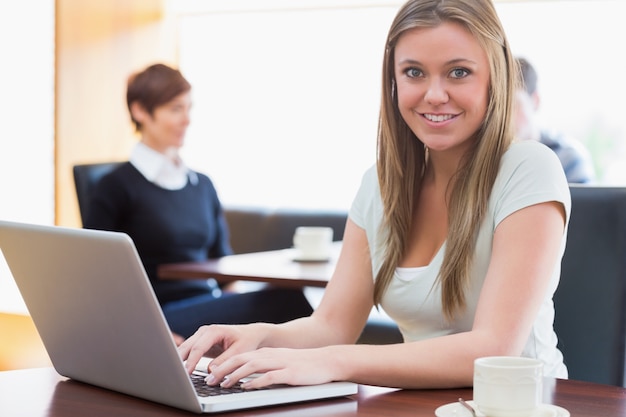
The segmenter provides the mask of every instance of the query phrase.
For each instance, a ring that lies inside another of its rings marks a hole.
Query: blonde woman
[[[349,214],[341,256],[319,308],[309,317],[278,325],[260,323],[244,326],[205,326],[178,348],[190,371],[206,351],[217,355],[210,365],[207,383],[228,386],[257,371],[265,374],[244,386],[255,388],[277,383],[312,384],[335,380],[405,388],[446,388],[472,385],[473,359],[491,355],[519,355],[542,359],[547,376],[566,377],[567,373],[554,333],[552,296],[558,284],[570,209],[569,189],[558,159],[547,147],[535,142],[512,143],[512,102],[519,76],[504,32],[491,0],[410,0],[399,10],[390,30],[385,48],[377,162],[365,175]],[[379,346],[354,345],[374,304],[380,306],[398,323],[405,343]]]

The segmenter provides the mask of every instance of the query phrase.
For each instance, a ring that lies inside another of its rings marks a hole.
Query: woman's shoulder
[[[372,165],[366,169],[362,176],[362,182],[363,184],[367,184],[371,186],[378,186],[378,177],[377,166],[378,165],[374,164]]]
[[[132,177],[133,173],[138,172],[129,161],[124,161],[110,171],[101,178],[100,182],[105,183],[127,183],[128,179]]]
[[[361,182],[356,195],[355,200],[367,201],[371,202],[373,196],[378,196],[380,199],[380,189],[376,163],[367,169],[362,175]]]
[[[190,184],[192,185],[185,188],[189,192],[196,193],[196,194],[205,196],[212,200],[216,200],[219,201],[218,192],[216,187],[212,179],[207,174],[201,173],[197,171],[190,171]],[[195,181],[191,178],[195,176]]]
[[[569,189],[563,168],[556,154],[548,147],[538,142],[532,141],[522,141],[513,143],[505,153],[501,161],[500,170],[493,187],[492,197],[498,200],[512,201],[514,205],[526,202],[536,203],[549,200],[562,201],[569,208]]]
[[[362,227],[364,226],[366,219],[375,217],[382,209],[382,203],[380,195],[380,190],[377,173],[376,165],[374,164],[363,173],[361,183],[353,200],[349,214],[352,220]]]
[[[112,170],[104,175],[93,183],[93,188],[91,192],[94,198],[99,198],[103,200],[116,201],[121,198],[127,197],[133,194],[131,190],[136,189],[137,180],[139,173],[130,162],[126,161],[120,164]]]
[[[509,147],[505,153],[505,155],[513,156],[520,158],[538,156],[545,155],[547,156],[554,155],[554,151],[553,151],[547,146],[542,143],[537,141],[530,140],[520,141],[514,141]]]
[[[190,174],[195,175],[199,184],[212,188],[215,188],[214,183],[210,176],[207,174],[193,170],[191,170]]]
[[[558,174],[562,173],[563,169],[559,159],[555,152],[545,145],[536,141],[518,141],[512,143],[503,156],[501,166],[501,171],[525,171],[527,170],[543,172],[547,174]]]

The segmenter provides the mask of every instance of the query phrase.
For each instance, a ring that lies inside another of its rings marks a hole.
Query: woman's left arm
[[[357,382],[407,388],[439,388],[471,386],[473,377],[473,363],[476,358],[486,356],[509,355],[517,356],[521,354],[541,305],[545,298],[554,269],[559,262],[559,257],[566,219],[565,208],[561,202],[552,201],[529,206],[514,212],[500,222],[495,231],[491,259],[479,299],[472,329],[469,331],[431,339],[398,345],[380,346],[378,352],[368,352],[373,356],[383,358],[363,366],[348,362],[367,359],[352,353],[343,369],[350,372],[344,377]]]
[[[512,213],[497,226],[493,241],[492,256],[477,308],[472,332],[492,340],[493,354],[506,355],[519,355],[522,351],[541,304],[545,298],[554,269],[560,260],[559,256],[566,220],[565,210],[562,203],[552,201],[533,205]]]

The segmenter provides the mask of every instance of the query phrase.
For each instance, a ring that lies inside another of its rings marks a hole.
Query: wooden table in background
[[[66,379],[60,376],[50,367],[24,370],[0,372],[0,417],[13,417],[159,417],[190,416],[194,414]],[[294,416],[307,417],[357,416],[364,417],[433,417],[436,407],[455,401],[460,397],[472,399],[472,389],[428,390],[400,390],[360,385],[358,394],[345,398],[230,412],[223,415],[230,417],[257,416],[290,417]],[[626,388],[569,380],[558,380],[546,378],[544,384],[544,402],[558,405],[570,411],[572,417],[626,417]]]
[[[291,287],[325,287],[333,273],[342,244],[338,242],[333,245],[333,251],[328,261],[315,262],[303,262],[294,260],[297,253],[294,249],[289,249],[233,255],[201,262],[191,262],[167,264],[161,265],[158,269],[158,276],[162,279],[206,279],[213,278],[222,284],[238,281],[250,281],[268,283],[276,286]]]

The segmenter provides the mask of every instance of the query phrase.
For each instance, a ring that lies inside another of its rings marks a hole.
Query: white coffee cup
[[[543,378],[543,363],[539,360],[531,358],[502,356],[477,358],[474,363],[473,392],[473,399],[476,406],[481,413],[490,417],[529,417],[537,410],[542,403],[543,388],[542,384]]]
[[[293,239],[294,246],[297,251],[296,260],[325,260],[329,258],[331,253],[331,248],[333,236],[333,229],[329,227],[318,227],[300,226],[302,227],[297,227]]]

